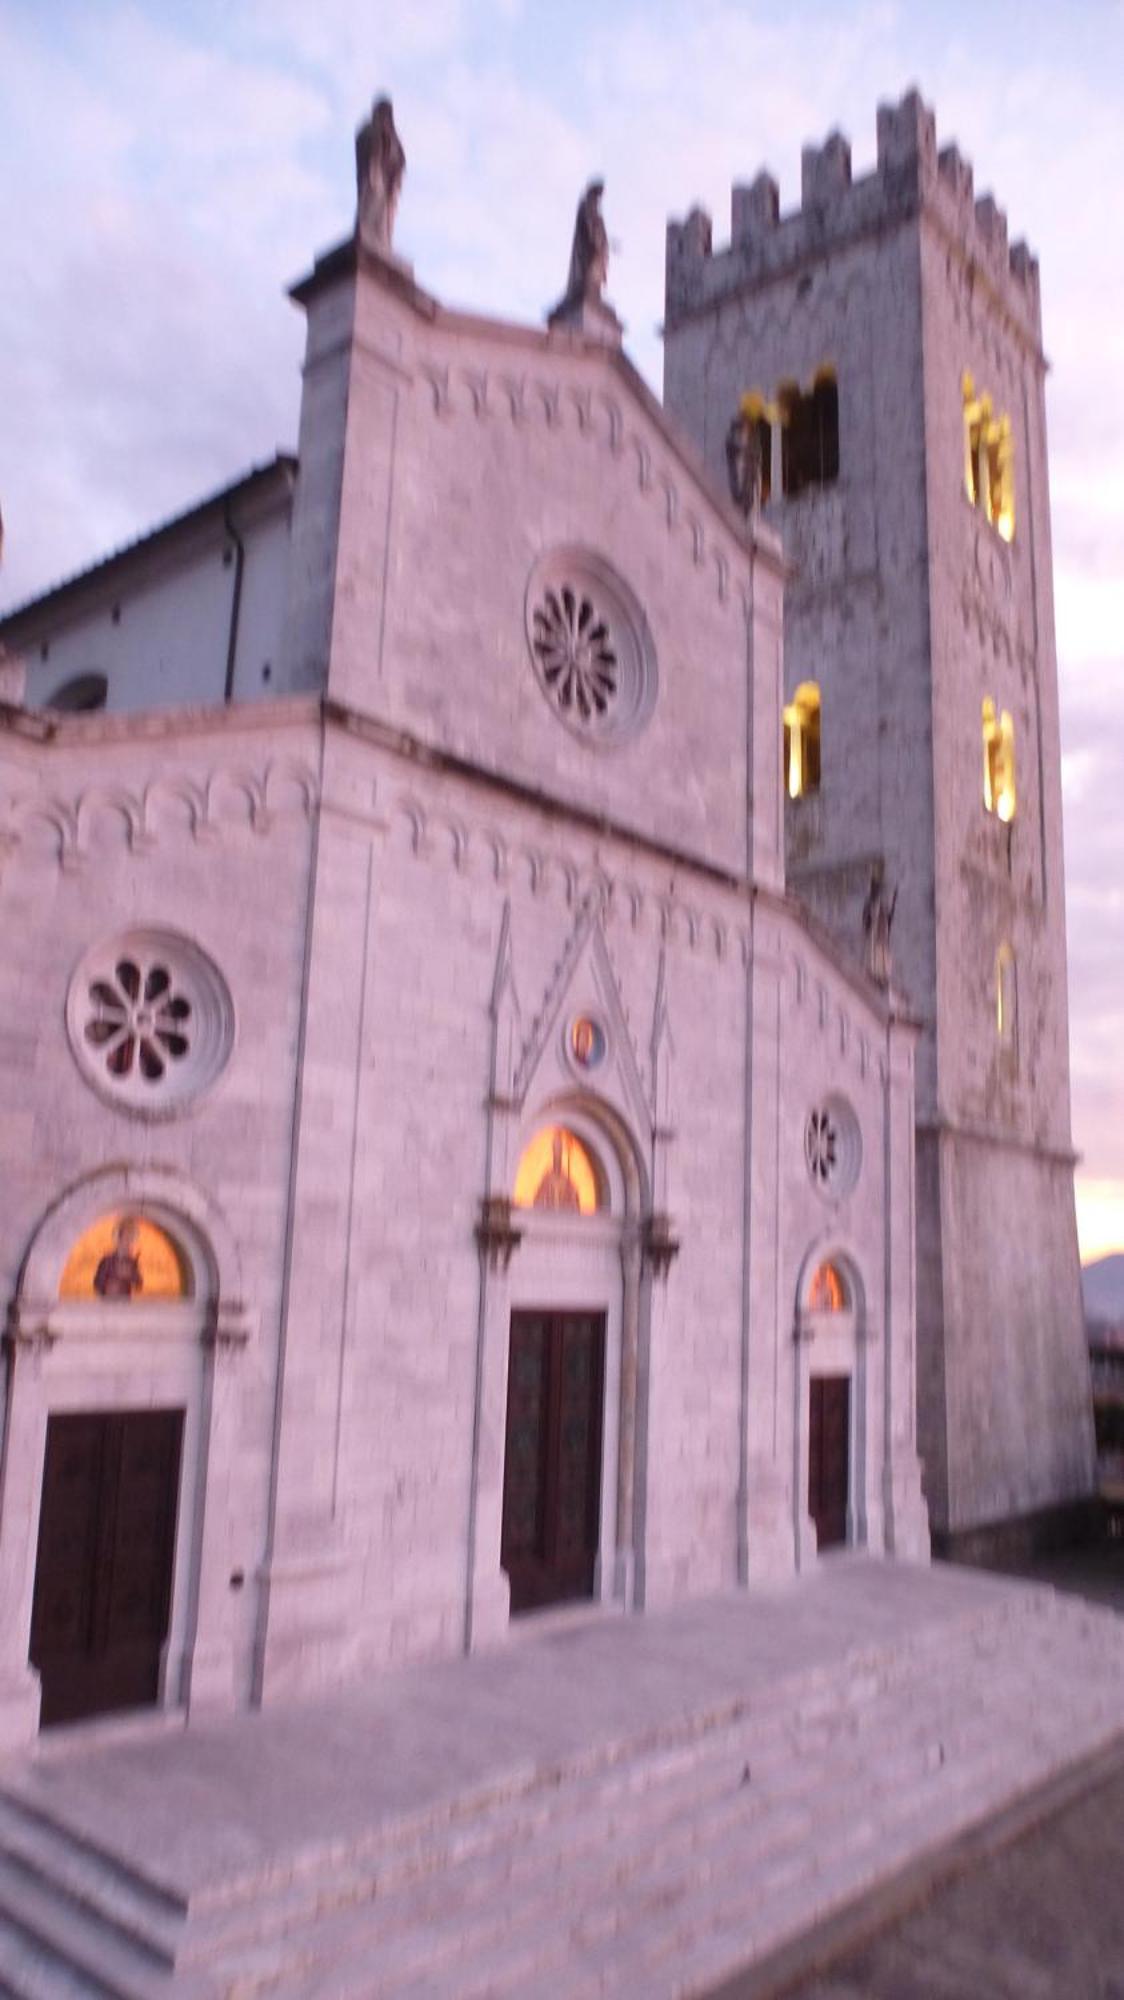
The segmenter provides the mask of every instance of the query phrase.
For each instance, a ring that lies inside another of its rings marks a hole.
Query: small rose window
[[[208,1086],[226,1063],[233,1037],[233,1012],[227,987],[216,967],[192,942],[173,933],[155,930],[131,932],[89,952],[74,974],[66,1007],[71,1046],[88,1081],[114,1104],[143,1114],[166,1115]]]
[[[193,1008],[190,1000],[174,987],[172,974],[166,965],[122,956],[109,975],[92,979],[89,988],[89,1012],[83,1032],[88,1047],[101,1053],[108,1076],[121,1079],[133,1073],[153,1085],[160,1083],[168,1066],[188,1056],[193,1034]]]
[[[858,1180],[862,1159],[862,1141],[857,1119],[851,1108],[842,1097],[834,1096],[809,1111],[805,1124],[804,1135],[805,1162],[812,1182],[821,1193],[833,1199],[839,1199],[850,1193]]]

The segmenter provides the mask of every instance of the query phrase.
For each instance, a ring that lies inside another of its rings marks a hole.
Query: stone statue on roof
[[[748,518],[760,505],[763,467],[761,447],[757,424],[744,406],[740,406],[729,425],[725,442],[727,473],[731,496],[739,510]]]
[[[868,891],[863,910],[863,921],[866,969],[879,984],[889,986],[892,975],[891,932],[897,901],[897,889],[888,897],[885,879],[884,862],[879,858],[873,862]]]
[[[608,271],[609,242],[600,204],[605,183],[595,179],[587,187],[578,206],[575,222],[568,282],[565,298],[567,303],[601,304]]]
[[[363,244],[384,256],[391,256],[395,216],[406,164],[405,152],[395,127],[392,104],[388,97],[375,98],[370,118],[356,132],[358,231]]]

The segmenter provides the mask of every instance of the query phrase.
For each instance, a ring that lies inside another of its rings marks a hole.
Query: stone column
[[[792,1336],[794,1405],[793,1461],[793,1529],[796,1567],[800,1571],[813,1567],[818,1559],[818,1533],[808,1509],[810,1451],[810,1388],[813,1339],[813,1326],[808,1315],[801,1310],[797,1315]]]
[[[236,1586],[231,1571],[231,1518],[229,1500],[231,1472],[238,1447],[238,1404],[240,1360],[250,1332],[247,1312],[238,1304],[222,1304],[212,1314],[203,1333],[204,1363],[197,1490],[199,1515],[194,1543],[196,1601],[193,1633],[188,1636],[183,1660],[182,1695],[190,1713],[227,1711],[238,1705],[239,1691],[235,1685],[231,1610],[233,1589],[245,1587],[248,1579]]]
[[[641,1294],[642,1290],[641,1247],[639,1232],[627,1229],[621,1244],[622,1294],[621,1339],[621,1368],[615,1548],[612,1592],[614,1599],[631,1609],[634,1600],[636,1555],[636,1470],[639,1414],[638,1399]]]
[[[742,1465],[738,1496],[738,1572],[741,1583],[791,1574],[795,1558],[792,1506],[792,1376],[796,1359],[789,1334],[789,1313],[778,1292],[779,1163],[775,1152],[784,1045],[780,944],[776,920],[765,906],[755,910],[752,950],[746,976],[745,1130],[741,1387]]]
[[[510,1331],[509,1264],[521,1238],[510,1201],[500,1196],[485,1199],[476,1232],[481,1259],[476,1392],[473,1430],[468,1523],[468,1571],[465,1608],[464,1648],[467,1653],[507,1636],[510,1624],[510,1584],[501,1564],[502,1517]]]
[[[930,1536],[916,1440],[916,1350],[914,1052],[920,1031],[911,1022],[892,1013],[887,1027],[884,1099],[885,1287],[883,1496],[887,1552],[926,1563],[930,1555]]]
[[[28,1660],[39,1512],[46,1437],[46,1401],[40,1379],[49,1341],[46,1315],[24,1302],[12,1313],[4,1338],[7,1384],[3,1458],[0,1467],[0,1602],[11,1609],[0,1626],[0,1753],[25,1747],[34,1740],[38,1729],[40,1702],[39,1677]]]
[[[882,1330],[878,1317],[867,1307],[862,1317],[856,1321],[853,1385],[854,1413],[854,1463],[851,1475],[849,1538],[855,1546],[864,1546],[874,1555],[884,1551],[884,1532],[881,1472]]]

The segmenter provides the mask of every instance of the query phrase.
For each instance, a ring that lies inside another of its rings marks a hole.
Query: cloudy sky
[[[1085,1256],[1124,1246],[1124,712],[1124,0],[833,4],[739,0],[134,0],[0,0],[0,497],[7,533],[0,606],[13,605],[296,439],[301,323],[283,289],[351,225],[354,129],[376,88],[392,94],[410,162],[397,236],[423,284],[454,303],[536,321],[563,286],[576,193],[599,170],[616,253],[610,283],[634,359],[659,389],[664,218],[701,200],[726,234],[730,183],[770,164],[787,207],[798,202],[800,145],[839,125],[851,139],[856,173],[873,164],[876,103],[917,83],[936,110],[941,141],[953,138],[1042,260],[1064,760],[1075,1145],[1080,1149],[1079,1218]]]

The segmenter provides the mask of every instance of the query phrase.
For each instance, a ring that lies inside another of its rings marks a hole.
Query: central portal
[[[593,1595],[600,1518],[605,1332],[605,1313],[520,1311],[512,1313],[508,1386],[501,1561],[510,1581],[512,1613]]]

